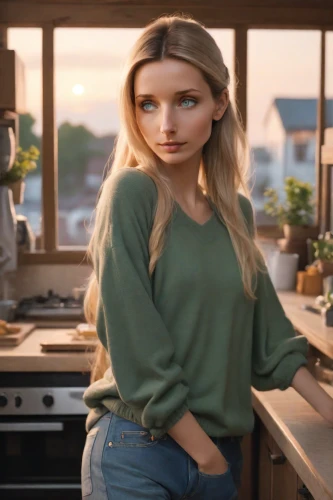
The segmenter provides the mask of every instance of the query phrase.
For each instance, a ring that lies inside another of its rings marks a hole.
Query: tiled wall
[[[23,297],[27,297],[39,294],[45,295],[50,288],[55,293],[64,296],[71,294],[74,287],[84,286],[92,270],[89,266],[85,265],[31,265],[29,266],[20,266],[16,272],[11,274],[9,282],[9,292],[10,298],[18,300]]]
[[[10,276],[7,298],[18,300],[23,297],[27,297],[39,294],[45,295],[48,290],[52,289],[54,293],[64,296],[71,294],[74,287],[80,287],[85,285],[91,272],[91,266],[83,265],[40,265],[20,266],[17,271]],[[276,249],[276,243],[272,241],[259,242],[266,259],[270,252]]]

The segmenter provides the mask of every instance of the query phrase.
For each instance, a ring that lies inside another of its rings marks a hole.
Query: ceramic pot
[[[283,229],[284,235],[286,240],[292,240],[290,241],[296,240],[300,241],[301,240],[305,241],[309,238],[313,238],[316,239],[318,236],[318,228],[314,226],[303,226],[284,224]]]
[[[25,183],[22,178],[19,180],[7,186],[12,190],[13,196],[13,201],[15,205],[23,204],[24,199]]]
[[[333,276],[333,262],[321,260],[318,260],[318,268],[321,273],[322,273],[323,277],[324,278],[329,276]]]
[[[296,287],[296,278],[298,266],[299,255],[297,254],[282,253],[278,251],[274,251],[269,255],[268,262],[268,268],[271,279],[274,286],[276,290],[294,290]]]

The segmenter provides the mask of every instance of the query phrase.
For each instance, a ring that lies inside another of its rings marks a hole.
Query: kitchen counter
[[[93,353],[75,352],[42,352],[39,342],[47,340],[52,336],[64,329],[48,328],[36,328],[18,347],[0,347],[0,371],[39,371],[43,372],[52,371],[68,371],[85,372],[90,370],[90,364],[93,358]],[[333,358],[333,327],[325,327],[321,317],[313,313],[307,311],[301,310],[301,305],[306,303],[313,304],[314,297],[303,296],[293,292],[279,292],[278,295],[287,315],[292,322],[295,328],[309,340],[310,344],[331,358]]]
[[[252,391],[253,408],[299,476],[304,482],[316,500],[333,500],[333,476],[332,472],[333,456],[333,429],[292,387],[283,392],[278,390],[265,392]],[[51,329],[39,328],[29,335],[20,346],[12,348],[0,347],[0,371],[7,371],[62,372],[66,371],[77,372],[88,372],[94,353],[74,352],[59,352],[45,353],[41,351],[40,342],[48,339],[62,329]],[[320,316],[300,309],[301,304],[308,303],[313,305],[314,298],[299,295],[294,292],[279,292],[279,297],[287,315],[300,333],[305,335],[311,344],[328,356],[333,357],[333,328],[325,327]],[[333,387],[322,383],[326,391],[333,395]]]
[[[295,292],[278,292],[279,298],[288,318],[290,319],[294,327],[298,332],[306,337],[311,345],[318,349],[322,353],[333,359],[333,327],[326,327],[324,323],[324,319],[319,315],[312,312],[302,310],[301,308],[302,304],[314,305],[315,297],[302,295]]]
[[[281,450],[316,500],[333,500],[333,476],[332,472],[333,456],[333,429],[292,387],[284,391],[277,390],[262,392],[252,389],[253,408]],[[278,292],[279,298],[287,316],[291,321],[295,329],[307,338],[310,344],[329,357],[333,359],[333,327],[326,327],[321,316],[301,309],[302,304],[313,305],[315,297],[302,295],[295,292]],[[322,387],[333,397],[333,386],[321,383]]]
[[[316,500],[333,500],[333,427],[320,416],[292,387],[284,391],[276,390],[265,392],[259,392],[252,388],[253,408],[281,450]],[[333,387],[326,384],[321,384],[324,389],[333,397]]]
[[[0,347],[0,372],[86,372],[90,371],[90,364],[93,358],[93,353],[79,352],[43,352],[39,342],[48,340],[59,331],[64,330],[53,328],[51,329],[37,328],[18,346],[14,347]]]

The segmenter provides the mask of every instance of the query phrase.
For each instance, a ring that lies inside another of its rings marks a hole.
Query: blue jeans
[[[237,437],[223,438],[212,438],[226,459],[229,465],[227,472],[223,474],[213,475],[207,475],[198,470],[196,462],[167,434],[158,439],[153,439],[148,430],[143,427],[109,412],[96,423],[87,435],[82,461],[82,499],[87,500],[179,500],[183,499],[200,500],[232,500],[237,499],[237,486],[239,488],[242,465],[242,454],[240,444],[241,438]]]

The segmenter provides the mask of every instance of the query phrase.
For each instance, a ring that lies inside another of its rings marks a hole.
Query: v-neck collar
[[[194,226],[199,228],[203,228],[210,224],[210,223],[215,217],[215,211],[211,204],[209,200],[207,199],[208,202],[213,212],[209,218],[203,223],[200,223],[196,221],[191,217],[184,211],[179,203],[175,200],[175,204],[176,204],[178,210],[182,215],[184,217]]]
[[[217,218],[219,219],[216,208],[209,196],[205,196],[205,198],[209,205],[212,210],[212,214],[211,215],[205,222],[201,224],[188,215],[182,208],[180,204],[175,200],[174,201],[177,210],[176,210],[183,220],[188,222],[192,227],[197,228],[198,231],[202,231],[206,228],[211,226],[211,225],[216,219]]]

